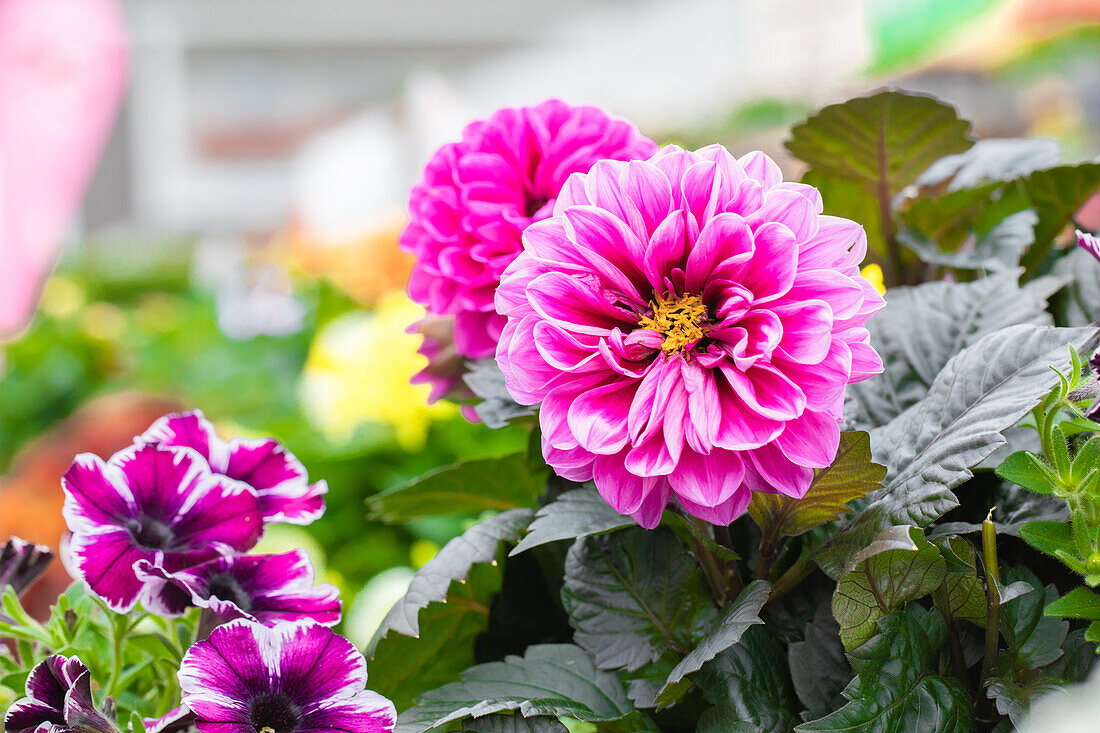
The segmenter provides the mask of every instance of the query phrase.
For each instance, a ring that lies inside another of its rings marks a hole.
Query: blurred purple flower
[[[246,483],[256,490],[264,523],[309,524],[322,515],[325,508],[324,496],[327,492],[327,485],[323,480],[310,485],[305,468],[298,459],[272,438],[252,439],[235,438],[226,442],[218,436],[213,426],[198,410],[163,416],[136,441],[142,443],[191,448],[205,458],[213,472]]]
[[[365,659],[347,639],[310,620],[267,627],[240,619],[215,629],[207,640],[196,643],[186,653],[179,672],[183,703],[194,713],[199,733],[253,733],[267,729],[279,733],[315,733],[319,731],[352,731],[366,733],[393,731],[397,715],[393,703],[376,693],[364,689],[367,678]]]
[[[164,715],[158,718],[148,719],[143,720],[143,724],[147,733],[181,733],[194,728],[194,716],[186,706],[181,705],[170,710]]]
[[[1095,235],[1078,230],[1075,230],[1078,244],[1081,247],[1100,262],[1100,242]]]
[[[142,596],[144,583],[135,575],[134,564],[141,559],[174,572],[223,555],[247,551],[261,538],[263,524],[255,490],[245,483],[212,473],[204,460],[194,450],[148,445],[134,446],[114,455],[106,464],[94,454],[78,455],[61,481],[66,495],[63,513],[72,535],[68,550],[74,571],[115,611],[128,612]]]
[[[250,555],[222,557],[173,573],[141,559],[135,566],[137,574],[147,585],[146,609],[161,616],[176,617],[192,606],[209,609],[223,622],[242,618],[266,624],[310,618],[325,625],[333,625],[340,620],[341,605],[338,588],[328,583],[314,586],[314,572],[307,554],[301,549],[278,555]]]
[[[503,109],[466,127],[461,140],[441,147],[427,164],[421,181],[412,188],[409,205],[411,221],[400,237],[401,248],[418,257],[409,281],[409,295],[428,310],[429,317],[454,316],[453,344],[459,356],[474,359],[492,356],[506,319],[496,313],[493,298],[502,273],[521,251],[521,233],[530,223],[549,217],[561,187],[573,172],[586,172],[597,160],[646,158],[656,150],[656,143],[639,133],[632,123],[590,106],[571,106],[559,100],[549,100],[532,107]],[[456,384],[430,367],[417,380],[440,383],[433,392],[433,400]]]
[[[90,687],[90,674],[86,666],[75,656],[69,658],[53,654],[31,670],[26,682],[26,696],[11,705],[4,719],[5,730],[9,733],[117,733],[117,726],[95,707]]]
[[[16,593],[20,593],[42,574],[55,556],[49,547],[29,542],[13,536],[0,550],[0,594],[7,585],[12,586]]]

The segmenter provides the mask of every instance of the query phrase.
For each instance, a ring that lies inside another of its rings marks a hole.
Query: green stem
[[[691,542],[693,552],[703,572],[704,576],[719,607],[723,607],[732,596],[728,577],[722,570],[717,557],[698,540],[692,533]],[[706,531],[706,523],[691,518],[702,531]]]
[[[129,618],[124,615],[115,613],[108,610],[109,617],[112,628],[112,671],[106,688],[108,697],[117,698],[118,692],[117,688],[121,678],[123,667],[122,645],[129,626]]]
[[[811,554],[808,547],[804,545],[797,559],[775,582],[770,596],[767,603],[771,603],[779,599],[794,588],[813,572],[815,565],[811,559]]]
[[[985,634],[985,654],[983,660],[981,678],[984,685],[996,660],[999,644],[1000,598],[998,587],[1000,583],[995,527],[991,518],[995,507],[990,510],[982,526],[982,544],[987,580],[986,584],[987,596],[987,614]]]

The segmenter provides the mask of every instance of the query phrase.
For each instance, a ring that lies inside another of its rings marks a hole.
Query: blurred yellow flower
[[[871,283],[880,294],[884,294],[886,289],[884,283],[884,274],[879,264],[871,263],[862,268],[860,274]]]
[[[374,312],[355,311],[343,315],[326,325],[316,337],[302,374],[301,395],[305,412],[313,424],[333,440],[348,440],[359,425],[372,423],[390,426],[398,443],[404,450],[414,451],[423,447],[432,420],[454,415],[455,407],[447,403],[426,404],[430,386],[425,384],[410,385],[409,379],[424,366],[424,357],[417,353],[418,338],[405,332],[411,324],[423,317],[423,311],[400,292],[391,292],[381,298]]]

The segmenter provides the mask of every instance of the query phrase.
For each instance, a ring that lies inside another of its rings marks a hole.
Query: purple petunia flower
[[[265,523],[309,524],[321,516],[325,510],[324,496],[327,492],[327,484],[322,480],[310,485],[306,470],[299,460],[273,438],[253,439],[234,438],[227,442],[218,436],[213,426],[198,409],[186,412],[167,415],[156,421],[136,442],[140,443],[191,448],[207,460],[213,472],[246,483],[254,488],[259,498],[261,512]]]
[[[0,549],[0,594],[6,586],[12,586],[16,593],[20,593],[42,574],[54,557],[54,553],[49,547],[29,542],[13,536]]]
[[[869,343],[865,322],[885,304],[873,285],[858,274],[867,243],[860,224],[823,214],[819,191],[805,184],[783,182],[779,167],[762,152],[736,158],[718,144],[693,153],[669,145],[648,161],[598,162],[588,174],[572,175],[560,194],[552,218],[531,225],[523,235],[524,251],[505,273],[496,296],[497,309],[509,319],[495,354],[514,398],[522,404],[540,404],[543,450],[548,463],[567,480],[593,480],[608,504],[647,527],[655,526],[673,493],[685,511],[716,524],[727,524],[746,510],[753,490],[802,497],[817,467],[829,466],[837,449],[845,386],[882,372],[883,364]]]
[[[311,621],[282,623],[270,628],[240,619],[215,629],[207,640],[196,643],[184,656],[179,675],[183,703],[194,713],[199,733],[253,733],[268,730],[278,733],[316,733],[321,731],[392,732],[397,716],[393,703],[378,694],[364,689],[367,680],[366,661],[350,642],[326,627]]]
[[[181,733],[194,729],[194,716],[186,706],[180,705],[158,718],[144,719],[143,723],[146,733]]]
[[[485,120],[473,122],[465,129],[461,141],[443,146],[434,155],[410,195],[410,223],[401,235],[400,246],[418,258],[409,281],[409,295],[428,310],[429,316],[454,316],[454,346],[459,356],[472,359],[491,357],[505,321],[494,309],[494,293],[503,271],[521,251],[521,233],[530,223],[549,217],[560,189],[572,172],[586,172],[599,159],[625,160],[650,157],[658,146],[629,123],[592,106],[571,106],[559,100],[549,100],[533,107],[501,109]],[[433,399],[460,385],[458,376],[427,369],[417,379],[434,383]],[[423,352],[431,359],[440,339],[426,340]]]
[[[242,618],[266,624],[309,618],[326,625],[333,625],[340,620],[341,605],[338,588],[330,584],[314,585],[314,573],[307,554],[302,550],[295,550],[284,554],[274,555],[242,555],[219,558],[173,573],[144,561],[138,561],[134,569],[147,586],[146,609],[161,616],[176,617],[192,606],[209,609],[223,621]]]
[[[78,456],[61,481],[66,495],[63,513],[72,535],[69,545],[69,565],[114,611],[127,612],[143,594],[143,583],[133,568],[140,559],[174,572],[232,552],[245,552],[255,545],[262,533],[263,525],[255,490],[245,483],[212,473],[202,457],[190,449],[149,445],[128,447],[105,462],[90,453]]]
[[[1100,262],[1100,242],[1095,235],[1078,230],[1075,230],[1078,245],[1084,249],[1096,259]]]
[[[67,658],[60,655],[52,655],[31,670],[26,683],[26,696],[11,705],[4,719],[5,730],[9,733],[117,733],[117,726],[95,707],[90,687],[90,674],[86,666],[76,657]]]

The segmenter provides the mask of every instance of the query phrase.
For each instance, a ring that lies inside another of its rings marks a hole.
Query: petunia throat
[[[248,705],[250,721],[256,733],[294,733],[298,728],[302,716],[296,705],[291,702],[285,694],[273,692],[268,692],[255,696]]]
[[[660,349],[667,354],[672,354],[690,347],[704,337],[709,329],[706,322],[708,314],[706,305],[702,301],[701,296],[688,293],[680,297],[670,293],[663,296],[658,295],[655,300],[650,302],[652,316],[643,316],[639,321],[639,326],[656,331],[665,337]]]

